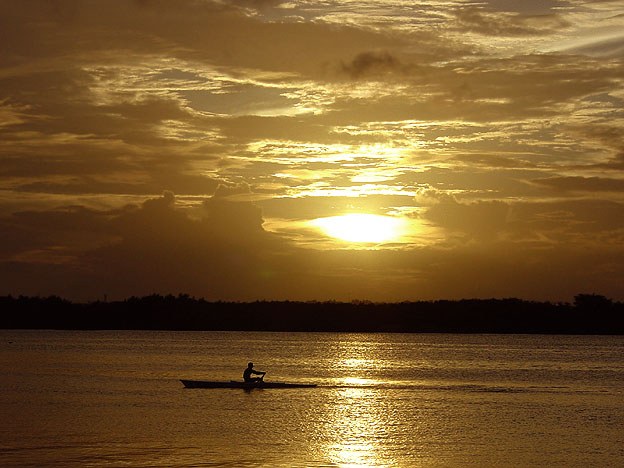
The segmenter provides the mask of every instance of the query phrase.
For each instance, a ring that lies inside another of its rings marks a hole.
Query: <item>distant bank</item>
[[[371,332],[444,333],[533,333],[556,334],[624,334],[624,304],[596,294],[578,294],[572,304],[528,301],[517,299],[470,299],[454,301],[429,301],[390,303],[375,303],[363,301],[345,302],[313,302],[277,301],[237,302],[211,302],[181,294],[177,296],[152,295],[140,298],[132,297],[123,301],[76,303],[57,297],[0,297],[0,329],[60,329],[201,330]]]

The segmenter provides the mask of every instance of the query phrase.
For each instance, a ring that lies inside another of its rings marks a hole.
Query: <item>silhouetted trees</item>
[[[614,305],[611,299],[609,299],[601,295],[593,294],[579,294],[574,297],[574,306],[579,309],[587,311],[592,310],[598,311],[608,309]]]
[[[123,301],[74,303],[55,296],[45,298],[0,296],[0,328],[76,329],[218,330],[307,331],[381,332],[508,333],[624,334],[624,304],[596,294],[580,294],[574,297],[574,304],[526,301],[518,299],[478,299],[383,303],[375,303],[366,301],[336,302],[257,301],[253,302],[210,302],[184,294],[163,296],[155,294],[144,297],[131,297]]]

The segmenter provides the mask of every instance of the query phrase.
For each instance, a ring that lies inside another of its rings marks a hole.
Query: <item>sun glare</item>
[[[344,215],[317,219],[310,223],[319,228],[327,235],[348,242],[376,243],[385,242],[396,240],[403,234],[404,227],[404,223],[401,219],[387,216],[357,213],[353,213]]]

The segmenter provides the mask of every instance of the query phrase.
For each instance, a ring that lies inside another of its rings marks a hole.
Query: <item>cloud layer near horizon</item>
[[[0,30],[4,39],[0,62],[0,276],[4,294],[57,294],[76,299],[185,292],[211,299],[396,300],[515,296],[530,299],[570,300],[578,292],[594,292],[624,300],[624,33],[624,9],[619,2],[566,0],[510,2],[499,0],[412,3],[399,1],[334,2],[113,0],[109,2],[37,1],[13,2],[0,0]],[[402,217],[412,224],[410,236],[382,245],[340,243],[307,226],[306,221],[352,212]]]

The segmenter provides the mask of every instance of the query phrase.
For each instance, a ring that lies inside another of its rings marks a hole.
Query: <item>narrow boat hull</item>
[[[315,384],[290,383],[276,382],[254,382],[232,381],[227,382],[219,381],[209,381],[187,380],[182,379],[180,380],[186,388],[239,388],[244,389],[267,388],[312,388],[318,386]]]

